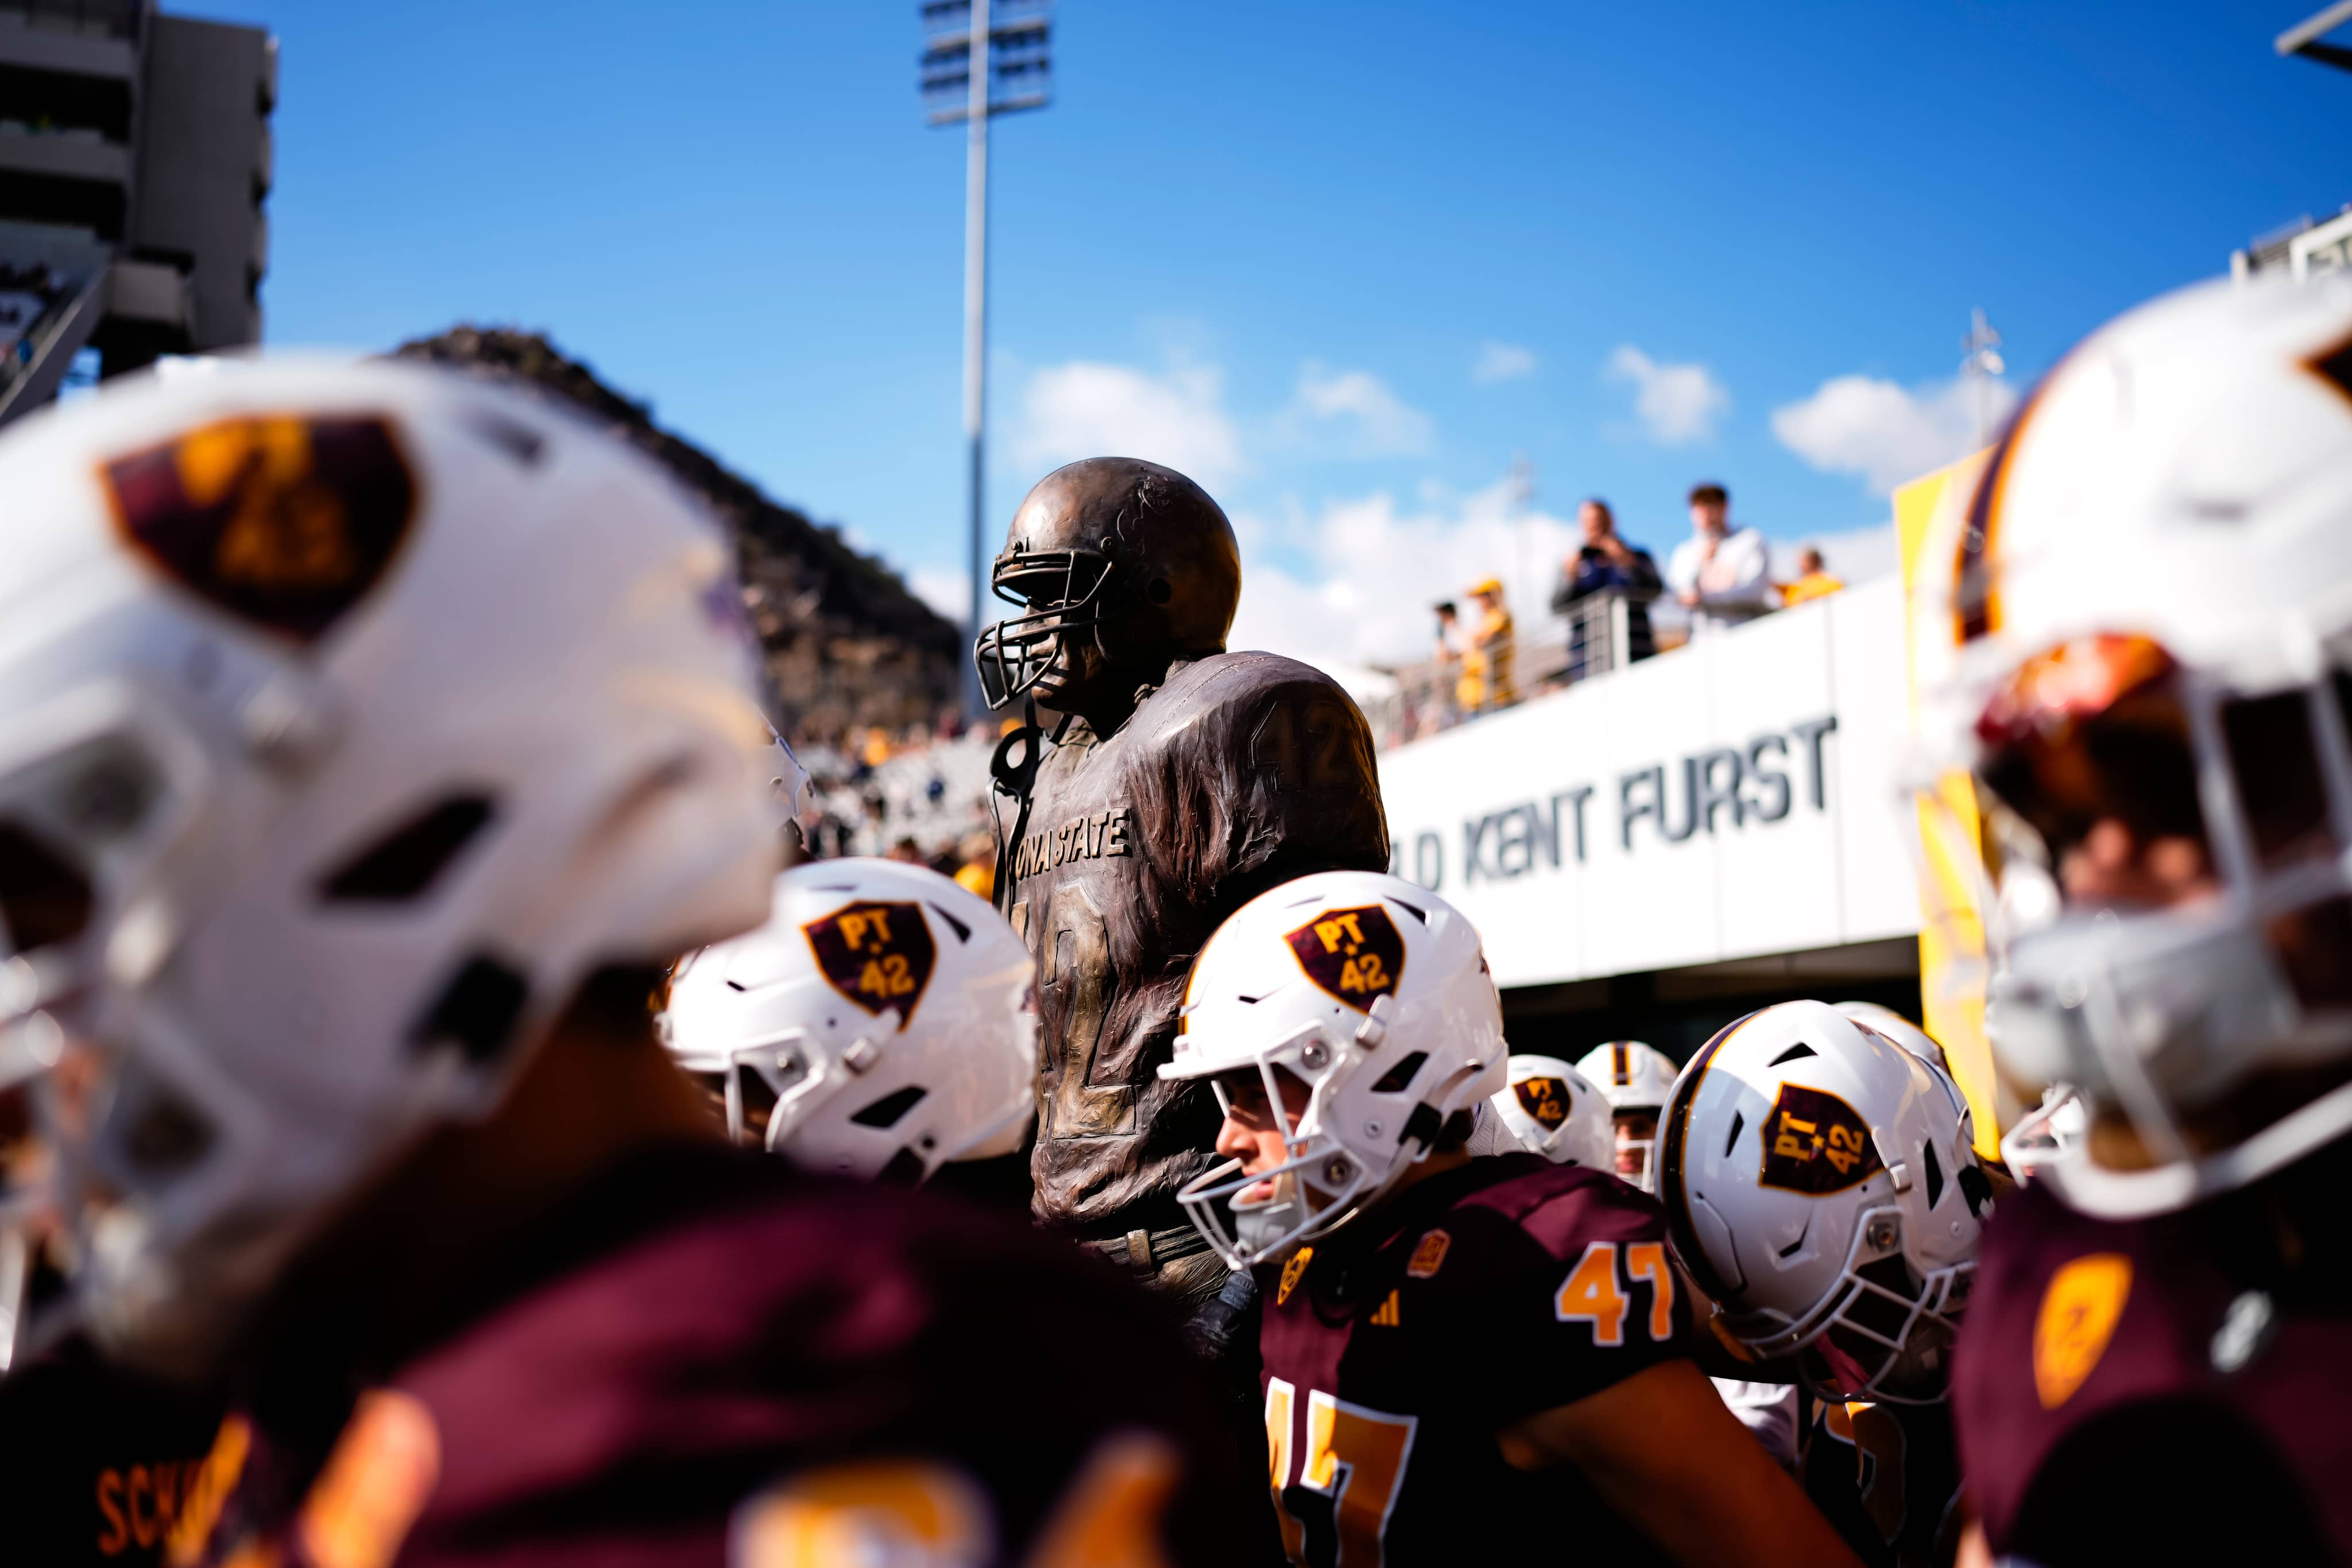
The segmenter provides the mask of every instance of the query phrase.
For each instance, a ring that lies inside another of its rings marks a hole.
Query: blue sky
[[[2103,318],[2165,288],[2218,272],[2252,235],[2352,199],[2352,76],[2272,55],[2268,41],[2319,0],[1727,5],[1060,3],[1054,108],[997,122],[991,523],[1000,530],[1024,487],[1055,461],[1109,445],[1192,466],[1235,514],[1249,558],[1242,638],[1337,663],[1391,656],[1419,643],[1427,600],[1491,569],[1531,592],[1581,495],[1608,495],[1635,539],[1664,548],[1686,532],[1680,495],[1697,477],[1727,481],[1738,514],[1780,538],[1843,533],[1883,520],[1885,484],[1966,446],[1970,419],[1950,383],[1971,306],[1988,310],[2021,384]],[[856,3],[199,0],[189,10],[271,26],[283,47],[267,329],[272,342],[380,347],[464,319],[540,328],[684,434],[951,597],[964,554],[960,419],[961,133],[925,128],[916,98],[916,3]],[[1535,466],[1534,520],[1513,522],[1504,476],[1521,451]]]

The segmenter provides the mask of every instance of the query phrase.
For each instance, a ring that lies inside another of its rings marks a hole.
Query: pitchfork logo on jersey
[[[142,557],[212,605],[243,621],[306,643],[316,641],[383,579],[413,521],[418,489],[387,421],[374,417],[310,419],[293,415],[226,419],[104,465],[102,472],[125,540]]]
[[[1288,934],[1286,939],[1307,976],[1318,987],[1349,1007],[1368,1012],[1376,997],[1394,994],[1404,961],[1404,942],[1384,906],[1375,905],[1328,911]]]
[[[1865,1121],[1849,1105],[1834,1094],[1792,1083],[1784,1083],[1762,1130],[1763,1155],[1759,1184],[1817,1197],[1837,1192],[1863,1182],[1884,1166]]]
[[[1571,1092],[1565,1081],[1555,1077],[1534,1077],[1514,1085],[1513,1090],[1520,1104],[1529,1116],[1547,1131],[1556,1130],[1567,1121],[1571,1108]]]
[[[819,967],[829,983],[850,1001],[873,1015],[895,1009],[904,1030],[934,971],[937,949],[919,904],[908,903],[855,903],[803,927]]]

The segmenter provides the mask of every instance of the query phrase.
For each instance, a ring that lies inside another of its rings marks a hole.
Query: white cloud
[[[1731,405],[1728,391],[1709,368],[1701,363],[1661,364],[1633,345],[1622,345],[1612,353],[1604,372],[1610,380],[1630,382],[1635,388],[1634,409],[1640,422],[1640,434],[1654,444],[1667,446],[1685,444],[1712,438],[1717,423]]]
[[[968,599],[970,577],[962,570],[917,568],[906,574],[908,586],[914,595],[942,616],[961,625],[970,612]]]
[[[1088,456],[1115,455],[1136,457],[1165,465],[1211,486],[1245,472],[1238,429],[1222,405],[1222,373],[1216,367],[1180,364],[1160,377],[1123,365],[1081,361],[1037,370],[1024,389],[1013,446],[1017,460],[1034,466],[1050,466]]]
[[[1312,361],[1303,367],[1292,402],[1276,423],[1284,437],[1296,444],[1330,450],[1333,455],[1355,459],[1425,455],[1433,445],[1434,426],[1427,415],[1402,402],[1380,378],[1365,371],[1330,371]]]
[[[1770,423],[1780,441],[1818,470],[1860,476],[1874,495],[1886,496],[1896,486],[1964,455],[1977,447],[1979,421],[1971,387],[1958,380],[1906,389],[1891,382],[1857,373],[1827,380],[1809,399],[1774,410]],[[2014,407],[2018,393],[2003,382],[1986,382],[1984,415],[1987,424],[1996,423]]]
[[[1416,662],[1427,656],[1433,638],[1433,603],[1445,598],[1464,602],[1468,584],[1490,574],[1504,580],[1507,604],[1526,622],[1542,618],[1562,559],[1580,540],[1572,522],[1538,512],[1517,516],[1509,502],[1509,482],[1506,480],[1445,505],[1406,512],[1389,492],[1326,504],[1318,514],[1300,518],[1287,533],[1290,545],[1308,559],[1305,573],[1276,566],[1254,550],[1245,554],[1243,596],[1230,646],[1279,652],[1339,674],[1360,676],[1367,666]]]
[[[1469,375],[1475,385],[1486,385],[1532,375],[1538,368],[1538,358],[1534,351],[1521,345],[1488,340],[1482,345],[1479,356]]]

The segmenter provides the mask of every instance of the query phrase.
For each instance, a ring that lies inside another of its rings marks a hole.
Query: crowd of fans
[[[822,856],[867,855],[927,865],[985,899],[993,892],[995,844],[989,811],[992,781],[988,767],[1003,727],[992,721],[969,722],[949,708],[931,727],[915,724],[897,732],[872,726],[842,737],[797,737],[790,744],[811,779],[803,822],[811,847]]]
[[[1801,550],[1794,580],[1772,580],[1769,545],[1758,528],[1732,524],[1727,488],[1708,481],[1687,493],[1693,533],[1673,550],[1663,572],[1651,553],[1621,537],[1610,503],[1595,497],[1578,509],[1581,543],[1564,561],[1549,605],[1553,624],[1523,636],[1515,622],[1499,580],[1488,576],[1468,588],[1469,612],[1450,600],[1436,605],[1436,649],[1429,665],[1400,673],[1395,700],[1376,704],[1375,729],[1383,746],[1402,743],[1584,678],[1843,588],[1815,547]],[[1653,606],[1661,606],[1677,624],[1668,630],[1654,623]]]

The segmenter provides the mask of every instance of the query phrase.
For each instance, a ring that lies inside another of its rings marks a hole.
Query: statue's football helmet
[[[1659,1194],[1677,1258],[1724,1311],[1723,1327],[1761,1359],[1795,1355],[1804,1379],[1825,1399],[1931,1400],[1940,1398],[1958,1320],[1973,1275],[1975,1246],[1993,1190],[1974,1153],[1970,1111],[1957,1086],[1931,1065],[1820,1001],[1795,1001],[1767,1008],[1725,1028],[1695,1058],[1674,1089],[1662,1123]]]
[[[1929,530],[1912,623],[1926,716],[1918,732],[1922,787],[1948,768],[1975,772],[1983,829],[1941,813],[1948,858],[1977,869],[1990,964],[1987,1028],[2000,1072],[2028,1103],[2053,1083],[2077,1088],[2093,1120],[2083,1157],[2056,1161],[2042,1176],[2069,1205],[2110,1218],[2165,1212],[2259,1178],[2352,1129],[2352,277],[2307,283],[2200,286],[2126,313],[2071,351],[2018,411],[1969,495]]]
[[[1044,477],[1023,500],[991,571],[993,592],[1023,612],[982,630],[972,654],[986,702],[996,708],[1034,689],[1040,700],[1063,708],[1082,705],[1089,689],[1110,689],[1124,697],[1139,682],[1158,679],[1171,659],[1221,653],[1238,604],[1241,571],[1237,542],[1223,509],[1196,483],[1173,470],[1137,459],[1103,457],[1070,464]]]
[[[0,431],[0,486],[11,535],[0,575],[0,918],[12,956],[0,968],[0,1038],[76,1042],[75,1092],[48,1124],[81,1232],[79,1291],[92,1330],[123,1358],[167,1369],[201,1369],[320,1217],[432,1124],[488,1113],[586,976],[614,963],[652,966],[761,920],[782,832],[755,667],[726,532],[651,462],[550,402],[412,364],[261,360],[167,381],[139,377]]]
[[[1490,1098],[1491,1109],[1522,1147],[1553,1161],[1610,1171],[1614,1167],[1615,1134],[1609,1105],[1600,1091],[1578,1070],[1560,1059],[1535,1054],[1514,1054],[1507,1058],[1507,1088]]]
[[[985,902],[926,867],[873,858],[804,862],[776,878],[772,915],[763,926],[692,955],[679,965],[662,1019],[662,1037],[683,1068],[711,1090],[736,1140],[757,1143],[809,1168],[912,1186],[947,1162],[1010,1154],[1019,1147],[1034,1108],[1036,1076],[1031,956],[1012,926]]]
[[[1638,1040],[1616,1040],[1596,1047],[1577,1063],[1579,1071],[1598,1086],[1610,1103],[1612,1117],[1629,1123],[1635,1135],[1619,1139],[1618,1148],[1627,1157],[1617,1165],[1618,1174],[1645,1192],[1655,1192],[1654,1127],[1678,1073],[1674,1061],[1654,1048]]]
[[[1467,1140],[1475,1126],[1475,1107],[1506,1086],[1506,1055],[1499,1001],[1475,931],[1461,913],[1421,887],[1380,873],[1327,871],[1281,884],[1241,907],[1210,937],[1191,974],[1171,1061],[1158,1070],[1164,1079],[1210,1078],[1222,1105],[1231,1108],[1234,1086],[1263,1095],[1283,1125],[1288,1158],[1275,1170],[1244,1175],[1239,1160],[1226,1160],[1183,1187],[1179,1199],[1211,1246],[1236,1270],[1281,1256],[1341,1225],[1382,1196],[1406,1169],[1444,1142]],[[1277,1069],[1305,1084],[1308,1102],[1295,1120],[1286,1113]]]

